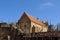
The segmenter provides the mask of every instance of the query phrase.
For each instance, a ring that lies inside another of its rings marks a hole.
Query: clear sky
[[[0,22],[3,21],[9,22],[13,22],[18,21],[18,20],[23,13],[24,11],[37,18],[40,18],[40,20],[48,20],[49,23],[51,19],[51,22],[55,25],[60,22],[60,0],[0,0]]]

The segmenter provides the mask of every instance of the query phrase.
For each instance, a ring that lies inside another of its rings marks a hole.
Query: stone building
[[[18,21],[19,28],[23,31],[25,32],[23,33],[27,33],[38,32],[47,32],[47,23],[42,22],[38,19],[35,18],[28,14],[24,12],[20,19]]]
[[[0,40],[8,40],[8,37],[10,40],[10,28],[9,24],[8,24],[4,22],[5,23],[0,23]]]

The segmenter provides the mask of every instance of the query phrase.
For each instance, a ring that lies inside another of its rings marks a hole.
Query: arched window
[[[24,32],[26,33],[26,24],[24,24],[24,30],[25,28]]]
[[[35,32],[35,28],[33,24],[32,31],[33,34]]]
[[[26,27],[26,24],[23,26]]]

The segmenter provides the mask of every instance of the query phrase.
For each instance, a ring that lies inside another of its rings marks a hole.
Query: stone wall
[[[18,22],[19,26],[19,28],[21,28],[23,32],[24,30],[24,33],[29,33],[30,32],[30,28],[31,26],[29,18],[25,15],[24,14]]]
[[[10,33],[9,29],[10,30],[11,29],[2,27],[1,29],[0,27],[0,40],[8,40],[8,36]]]
[[[33,22],[31,22],[31,32],[32,34],[32,29],[33,25],[35,28],[35,32],[47,32],[47,27],[43,25],[44,26],[40,25],[39,25]]]

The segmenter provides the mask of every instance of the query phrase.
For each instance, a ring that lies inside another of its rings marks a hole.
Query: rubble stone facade
[[[23,33],[32,33],[33,31],[33,25],[35,27],[34,31],[35,29],[35,32],[47,32],[47,28],[44,23],[43,23],[39,20],[33,17],[28,14],[26,14],[25,11],[21,17],[18,22],[19,26],[19,28],[23,31],[25,32]]]

